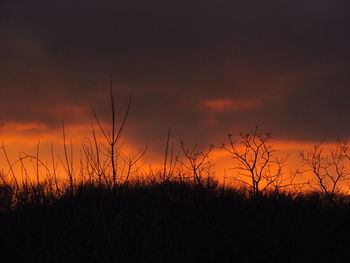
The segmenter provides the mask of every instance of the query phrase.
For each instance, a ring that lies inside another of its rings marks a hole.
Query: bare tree
[[[350,173],[346,165],[346,161],[349,160],[347,145],[342,143],[340,140],[336,145],[327,150],[325,150],[322,142],[313,146],[310,150],[301,152],[300,155],[303,162],[307,169],[306,171],[311,173],[316,179],[316,187],[312,183],[311,186],[312,188],[324,194],[331,203],[336,206],[336,196],[340,191],[340,183],[348,179]]]
[[[126,155],[128,156],[122,157],[122,158],[124,162],[125,162],[127,166],[127,170],[126,175],[124,179],[123,186],[127,185],[128,182],[133,169],[136,165],[141,159],[145,154],[148,148],[148,147],[147,143],[144,148],[140,148],[137,153]]]
[[[93,113],[96,121],[108,145],[112,171],[112,178],[113,188],[115,189],[117,181],[117,151],[118,151],[117,147],[119,142],[130,111],[132,101],[130,96],[126,110],[120,121],[119,127],[117,127],[117,118],[115,101],[113,93],[113,88],[112,77],[110,74],[109,76],[110,99],[111,105],[111,128],[110,132],[105,131],[100,122],[95,111],[93,109]]]
[[[212,146],[211,144],[207,150],[203,152],[198,150],[196,144],[194,147],[190,148],[186,147],[183,141],[180,141],[180,144],[185,157],[187,160],[187,162],[182,162],[181,160],[182,165],[192,173],[192,178],[194,183],[196,187],[201,187],[203,182],[203,173],[209,169],[210,169],[211,165],[210,164],[209,156],[213,148],[213,144]]]
[[[270,132],[260,132],[257,126],[255,129],[248,133],[240,133],[236,142],[231,134],[228,135],[229,145],[223,144],[222,148],[228,152],[236,163],[236,165],[233,169],[237,171],[237,175],[233,178],[244,184],[248,185],[251,189],[253,196],[256,197],[261,193],[269,189],[279,190],[280,188],[289,186],[293,184],[291,178],[285,178],[282,173],[283,167],[287,157],[282,158],[278,156],[277,151],[272,148],[271,141],[272,137]]]

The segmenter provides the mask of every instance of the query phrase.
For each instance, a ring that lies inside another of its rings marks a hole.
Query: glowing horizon
[[[21,157],[28,156],[36,157],[39,146],[40,172],[40,178],[45,179],[46,170],[44,163],[49,169],[53,169],[53,160],[63,180],[68,178],[64,166],[63,136],[62,127],[58,127],[50,130],[47,126],[42,123],[9,123],[2,126],[0,134],[8,156],[16,175],[17,179],[23,178],[23,167],[31,179],[35,180],[36,174],[35,159],[27,158],[24,163],[24,168],[19,160]],[[92,143],[92,128],[91,124],[87,125],[79,124],[70,124],[65,126],[66,140],[66,145],[69,152],[71,142],[73,147],[74,172],[78,178],[81,169],[83,169],[81,161],[85,162],[82,144],[87,143]],[[287,174],[297,170],[303,170],[303,165],[299,155],[301,151],[312,149],[310,148],[318,142],[312,142],[285,140],[272,139],[271,144],[275,150],[277,150],[280,157],[284,156],[288,157],[284,165],[283,173]],[[237,165],[232,161],[232,157],[226,150],[221,149],[221,145],[216,145],[211,152],[209,157],[212,165],[211,172],[213,176],[221,182],[226,180],[226,184],[230,182],[234,183],[233,179],[236,175],[236,171],[231,169]],[[151,143],[148,144],[148,148],[146,154],[138,162],[135,166],[138,174],[143,174],[147,176],[151,171],[161,173],[164,168],[164,154],[166,142],[166,138],[164,135],[163,142],[163,152],[154,150]],[[137,145],[125,137],[120,144],[124,158],[138,153],[145,145]],[[9,166],[2,150],[0,156],[0,169],[8,178],[11,177]],[[181,156],[182,160],[186,162],[179,145],[179,139],[174,138],[170,138],[170,143],[174,146],[173,159],[176,156]],[[97,140],[107,147],[105,139],[103,135],[99,130],[98,126],[95,122],[94,127]],[[313,177],[304,173],[304,178],[296,178],[296,182],[305,182]],[[324,142],[324,148],[331,147],[334,142]],[[198,148],[199,151],[207,149],[210,144],[209,142],[206,147]],[[188,147],[194,146],[196,142],[189,142]],[[109,123],[101,123],[106,129]],[[124,133],[128,134],[128,128]],[[131,173],[137,173],[134,169]],[[125,163],[123,170],[125,174]],[[123,159],[119,161],[123,164]]]

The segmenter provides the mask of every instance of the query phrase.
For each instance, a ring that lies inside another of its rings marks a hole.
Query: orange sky
[[[228,135],[248,131],[256,126],[273,133],[276,148],[291,155],[287,164],[292,168],[298,167],[298,151],[306,148],[324,138],[333,142],[336,138],[350,138],[350,122],[346,121],[350,115],[350,72],[349,1],[291,1],[270,3],[258,0],[232,2],[224,0],[211,1],[203,0],[200,5],[194,0],[167,2],[135,0],[131,1],[85,0],[83,9],[78,2],[63,0],[53,2],[44,0],[32,1],[19,0],[0,3],[0,125],[0,137],[13,161],[17,159],[20,151],[35,154],[37,144],[40,139],[40,157],[44,160],[50,159],[51,142],[57,155],[62,156],[62,120],[66,122],[67,140],[73,139],[75,157],[79,159],[81,143],[91,136],[92,107],[96,111],[102,123],[110,123],[109,84],[107,75],[112,74],[118,124],[124,113],[128,99],[132,96],[132,104],[123,139],[125,151],[137,153],[147,143],[149,149],[144,157],[146,165],[152,162],[154,168],[162,164],[167,131],[170,127],[176,153],[181,153],[177,141],[182,140],[188,145],[197,143],[204,148],[212,143],[218,148]],[[227,173],[231,162],[216,148],[214,160],[217,174]],[[0,153],[0,168],[6,170],[7,165]]]
[[[55,160],[61,175],[65,174],[60,158],[64,162],[62,127],[52,130],[48,129],[47,125],[40,123],[24,123],[20,124],[8,123],[1,128],[1,138],[11,162],[15,164],[13,168],[17,176],[21,178],[21,167],[20,163],[15,161],[25,154],[36,156],[37,146],[39,143],[39,159],[52,170],[52,155],[51,148],[53,145]],[[280,156],[289,156],[285,166],[284,172],[287,173],[296,169],[303,169],[302,163],[299,157],[299,151],[310,149],[314,143],[310,142],[302,142],[279,140],[273,140],[272,143],[275,149],[279,151]],[[65,125],[67,148],[72,141],[74,152],[74,169],[78,175],[82,151],[82,144],[92,140],[91,125],[82,125]],[[235,174],[231,167],[235,167],[230,155],[225,151],[220,149],[220,145],[216,145],[210,155],[210,160],[213,165],[212,170],[213,174],[222,181],[225,175],[227,184]],[[148,171],[150,167],[154,170],[163,169],[164,155],[158,151],[152,150],[152,142],[150,142],[146,153],[136,166],[142,167],[140,171]],[[137,145],[126,138],[122,143],[122,151],[125,156],[129,156],[137,153],[145,145]],[[28,173],[33,179],[35,176],[36,169],[34,160],[30,161],[28,160],[24,162]],[[171,138],[171,144],[175,144],[174,151],[174,156],[179,155],[181,159],[185,162],[186,159],[181,154],[181,150],[177,138]],[[0,169],[9,175],[9,167],[2,151],[0,154]],[[96,126],[96,133],[99,140],[104,143],[106,142]],[[306,177],[295,179],[298,182],[306,181]],[[45,169],[41,167],[42,178],[45,177]],[[163,141],[165,147],[166,136],[164,136]],[[191,147],[195,144],[191,143],[187,146]],[[202,145],[205,152],[206,146]]]

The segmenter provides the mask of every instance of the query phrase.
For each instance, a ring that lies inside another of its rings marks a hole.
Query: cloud
[[[91,106],[95,107],[102,121],[108,121],[110,117],[106,72],[112,72],[118,107],[118,117],[122,116],[129,94],[133,96],[133,106],[127,126],[127,136],[134,142],[142,143],[145,139],[161,149],[168,126],[172,128],[175,137],[205,143],[216,142],[229,131],[244,130],[259,125],[274,132],[278,138],[289,140],[311,140],[326,137],[348,137],[350,128],[346,120],[350,112],[349,96],[349,51],[350,37],[347,32],[350,25],[350,5],[348,1],[261,1],[200,1],[147,1],[135,0],[67,1],[31,1],[17,0],[3,4],[0,23],[0,73],[0,115],[5,122],[32,123],[44,123],[50,129],[57,129],[63,119],[70,123],[88,123],[92,117]]]
[[[249,100],[237,101],[225,99],[219,100],[221,99],[217,99],[215,100],[211,100],[203,101],[202,105],[203,104],[204,108],[208,110],[213,112],[234,111],[248,111],[261,106],[261,102],[257,99]]]

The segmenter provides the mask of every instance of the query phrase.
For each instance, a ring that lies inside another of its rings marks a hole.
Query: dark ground
[[[16,206],[11,205],[13,196],[9,186],[1,186],[1,200],[0,230],[1,262],[350,262],[350,204],[345,202],[337,207],[331,205],[318,194],[312,194],[293,196],[281,193],[275,194],[270,193],[255,199],[248,196],[247,191],[212,187],[193,188],[190,184],[168,182],[147,184],[138,183],[118,188],[114,191],[105,186],[79,185],[72,196],[69,191],[57,198],[39,189],[33,189],[22,195],[22,200],[18,201]]]

